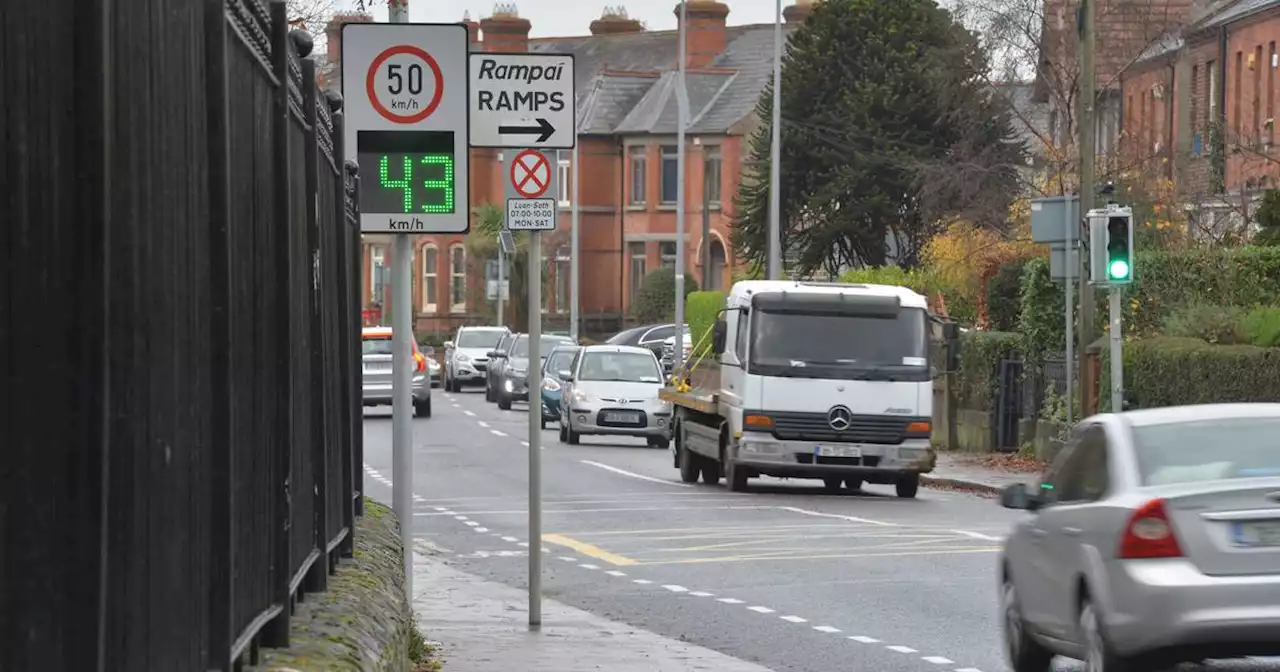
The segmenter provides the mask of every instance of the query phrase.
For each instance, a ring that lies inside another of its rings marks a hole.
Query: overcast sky
[[[675,14],[676,0],[556,0],[520,0],[515,2],[520,16],[532,22],[531,37],[589,35],[589,24],[601,15],[604,7],[622,4],[630,17],[642,20],[651,31],[677,28]],[[464,11],[469,11],[472,18],[478,20],[492,14],[495,4],[492,0],[408,0],[412,22],[455,22],[461,19]],[[775,0],[721,0],[731,7],[727,22],[731,25],[774,22],[776,7]],[[387,21],[387,10],[385,0],[377,0],[372,11],[376,21]],[[354,7],[354,0],[338,0],[341,6]],[[783,0],[784,7],[793,4],[795,0]]]

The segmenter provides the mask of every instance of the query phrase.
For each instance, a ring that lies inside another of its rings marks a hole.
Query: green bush
[[[882,266],[846,271],[840,278],[840,283],[873,284],[904,286],[927,296],[941,290],[941,283],[934,275],[926,271],[916,270],[905,270],[897,266]]]
[[[647,274],[631,304],[631,316],[640,323],[652,323],[667,322],[674,319],[675,301],[675,276],[673,268],[659,268]],[[699,289],[692,277],[686,274],[684,288],[686,298],[691,293]]]
[[[1164,321],[1162,335],[1175,338],[1188,338],[1199,339],[1211,344],[1228,345],[1248,343],[1249,341],[1242,324],[1245,312],[1239,307],[1207,304],[1191,304],[1183,307],[1168,315]]]
[[[993,410],[998,384],[998,364],[1001,359],[1017,351],[1023,341],[1017,333],[985,331],[975,331],[963,334],[960,339],[959,386],[957,396],[960,407],[973,410]]]
[[[1018,329],[1022,336],[1021,350],[1033,362],[1042,361],[1044,357],[1062,353],[1065,349],[1065,327],[1064,304],[1065,298],[1062,284],[1051,280],[1048,259],[1036,258],[1027,261],[1023,268],[1020,299],[1021,308],[1018,323]]]
[[[1135,259],[1135,282],[1126,289],[1126,302],[1129,308],[1125,326],[1126,334],[1144,337],[1158,334],[1167,316],[1184,306],[1202,304],[1248,308],[1261,305],[1280,305],[1280,247],[1243,247],[1239,248],[1211,248],[1177,252],[1140,252]],[[1106,315],[1105,303],[1100,303],[1099,324],[1105,323]],[[1101,291],[1097,293],[1103,302],[1107,293]]]
[[[987,289],[987,311],[990,330],[997,331],[1013,331],[1018,329],[1021,311],[1021,287],[1023,270],[1029,261],[1028,259],[1020,259],[1002,264],[993,278],[989,281]]]
[[[1241,345],[1211,345],[1199,339],[1159,337],[1128,342],[1124,346],[1124,375],[1125,397],[1130,408],[1150,408],[1190,404],[1245,402],[1280,402],[1280,349]],[[1110,369],[1108,348],[1103,350],[1100,411],[1110,411]]]
[[[1280,347],[1280,307],[1265,306],[1256,308],[1245,316],[1241,325],[1251,344],[1260,347]]]
[[[712,336],[708,333],[714,324],[718,313],[724,306],[726,293],[721,291],[697,291],[686,296],[685,316],[691,330],[693,345],[703,344],[703,350],[709,352],[712,340]],[[695,352],[694,357],[701,353]]]

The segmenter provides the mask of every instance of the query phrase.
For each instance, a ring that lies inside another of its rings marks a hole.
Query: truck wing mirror
[[[723,354],[725,348],[727,336],[727,325],[725,321],[721,320],[717,320],[714,324],[713,331],[713,337],[712,350],[717,355]]]

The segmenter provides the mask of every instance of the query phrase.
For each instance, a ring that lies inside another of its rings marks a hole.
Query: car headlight
[[[560,383],[556,380],[550,377],[545,377],[542,382],[542,389],[549,391],[559,391],[561,387]]]
[[[507,371],[510,376],[518,378],[525,377],[528,371],[524,369],[516,369],[514,368]]]
[[[573,401],[580,403],[586,402],[590,397],[584,392],[580,390],[575,390],[572,395]]]
[[[470,358],[467,354],[459,353],[455,355],[456,361],[462,363],[470,361]]]

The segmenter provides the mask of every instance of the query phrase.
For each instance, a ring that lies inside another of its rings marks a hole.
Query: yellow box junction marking
[[[583,555],[618,566],[629,566],[637,564],[635,560],[609,552],[596,546],[565,536],[557,534],[544,534],[542,540],[546,543],[553,544],[569,548]]]

